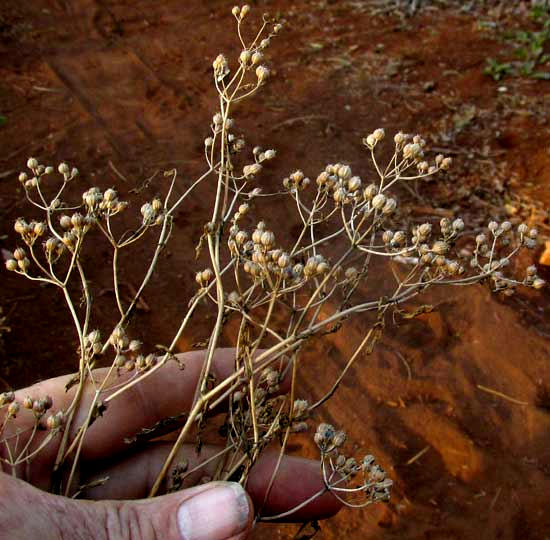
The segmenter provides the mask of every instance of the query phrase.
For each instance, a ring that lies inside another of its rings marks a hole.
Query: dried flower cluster
[[[487,283],[495,290],[511,294],[519,284],[537,289],[545,285],[532,266],[521,279],[509,274],[511,258],[521,249],[536,246],[537,230],[493,221],[467,244],[468,228],[460,218],[426,222],[405,230],[397,228],[400,204],[395,193],[397,185],[432,179],[452,166],[451,158],[439,155],[429,159],[424,138],[399,132],[389,142],[394,153],[382,164],[379,146],[387,144],[384,129],[376,129],[363,140],[375,176],[366,181],[344,163],[329,164],[312,180],[298,169],[283,179],[279,192],[267,193],[261,184],[262,169],[277,156],[275,150],[256,147],[247,155],[245,139],[237,134],[232,114],[235,105],[253,95],[271,76],[264,55],[283,24],[265,18],[252,41],[245,41],[242,28],[250,9],[245,6],[232,8],[242,49],[233,64],[220,53],[213,62],[213,80],[220,101],[204,143],[206,170],[173,201],[176,171],[166,173],[169,183],[166,194],[143,204],[134,229],[117,238],[112,223],[128,206],[113,189],[88,188],[74,204],[64,199],[65,186],[78,180],[78,170],[61,162],[56,171],[31,157],[19,179],[31,204],[44,213],[44,221],[17,220],[14,226],[22,241],[6,262],[6,268],[29,279],[56,285],[68,305],[79,341],[78,390],[91,383],[96,391],[84,423],[74,426],[81,392],[77,391],[70,407],[46,418],[47,433],[37,445],[32,439],[5,463],[15,469],[22,459],[28,461],[62,431],[75,434],[63,438],[56,467],[67,467],[69,474],[60,491],[71,496],[82,444],[100,401],[108,418],[110,403],[174,359],[174,350],[200,303],[209,302],[215,315],[206,350],[206,359],[192,407],[151,493],[152,497],[178,466],[174,457],[193,429],[202,430],[222,403],[228,403],[224,415],[225,449],[218,455],[215,479],[236,479],[245,485],[251,468],[266,447],[275,441],[283,455],[293,434],[308,430],[316,410],[331,397],[352,365],[364,354],[370,353],[381,333],[386,315],[432,286]],[[215,182],[216,190],[198,249],[207,251],[210,266],[196,271],[196,290],[164,355],[142,352],[142,344],[129,335],[128,322],[170,236],[174,212],[206,181]],[[314,439],[319,448],[325,487],[317,496],[328,490],[350,507],[388,500],[392,482],[370,454],[358,461],[341,452],[347,436],[328,424],[319,424]],[[345,331],[344,321],[369,310],[377,317],[336,380],[328,383],[324,396],[313,404],[299,396],[298,373],[307,369],[308,341],[334,331]],[[105,328],[93,310],[93,297],[81,255],[89,231],[99,231],[112,249],[113,284],[119,321],[114,328]],[[149,235],[158,234],[149,266],[133,299],[127,303],[119,291],[119,252]],[[10,393],[0,395],[0,409],[5,411],[0,442],[10,451],[16,447],[17,434],[10,431],[10,421],[22,408],[34,415],[36,434],[52,404],[50,399],[29,397],[19,404]],[[283,194],[293,206],[302,229],[295,238],[278,238],[274,225],[255,218],[267,198]],[[214,352],[220,344],[223,326],[234,321],[235,371],[226,381],[216,381],[211,374]],[[372,290],[368,285],[369,270],[375,258],[385,260],[390,268],[387,291]],[[99,358],[111,366],[104,380],[91,380],[91,369]],[[288,516],[308,502],[277,516],[257,515],[264,521]],[[74,297],[75,282],[82,292]],[[122,372],[133,375],[121,382]]]

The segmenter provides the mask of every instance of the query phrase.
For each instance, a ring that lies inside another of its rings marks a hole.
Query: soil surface
[[[510,76],[497,83],[482,72],[488,58],[513,58],[513,48],[500,38],[506,29],[532,25],[525,7],[466,11],[428,2],[411,19],[373,7],[382,2],[256,0],[252,19],[264,11],[285,16],[287,28],[269,51],[273,79],[235,118],[249,143],[277,149],[278,159],[261,180],[269,188],[298,167],[313,177],[328,163],[345,160],[358,175],[368,174],[368,161],[360,139],[377,127],[423,133],[432,147],[454,157],[454,170],[439,181],[419,188],[418,194],[400,193],[414,224],[431,216],[462,216],[472,230],[486,223],[490,217],[537,225],[543,243],[550,238],[548,210],[550,199],[550,102],[548,81]],[[550,293],[519,292],[512,298],[501,297],[480,286],[430,292],[423,300],[437,307],[433,312],[397,326],[391,326],[373,354],[355,368],[319,418],[347,429],[355,449],[376,455],[396,483],[390,504],[345,511],[322,525],[322,538],[452,540],[457,539],[550,540]],[[178,194],[202,169],[202,148],[216,100],[210,79],[211,61],[220,51],[231,57],[239,52],[230,10],[233,4],[224,0],[164,0],[32,0],[0,4],[0,113],[6,120],[0,128],[0,248],[12,251],[16,242],[12,221],[19,216],[34,217],[16,179],[30,155],[53,165],[64,159],[81,170],[77,194],[90,185],[114,186],[138,208],[141,201],[163,190],[163,170],[179,169]],[[11,332],[4,332],[0,355],[0,386],[17,387],[75,369],[76,339],[60,295],[0,269],[0,305]],[[176,216],[175,233],[140,307],[136,335],[149,345],[169,342],[177,320],[194,290],[194,247],[204,224],[210,195],[202,191]],[[347,330],[313,346],[310,377],[303,381],[303,395],[320,396],[359,341],[367,323],[355,319]],[[98,285],[96,317],[106,323],[115,321],[107,246],[99,244],[85,255],[91,282]],[[124,258],[123,289],[131,294],[146,267],[147,249]],[[272,203],[261,217],[280,223],[279,235],[292,234],[284,204]],[[282,538],[297,531],[296,525],[261,525],[254,538]],[[183,338],[179,349],[186,350],[206,336],[207,323]],[[316,457],[310,434],[299,439],[291,451]],[[519,270],[538,261],[542,248],[522,254],[516,262]],[[381,270],[370,285],[381,286],[388,275]],[[550,268],[539,265],[539,275],[550,279]]]

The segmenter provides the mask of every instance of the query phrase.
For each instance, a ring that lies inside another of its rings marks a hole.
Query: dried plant
[[[387,144],[384,129],[376,129],[364,139],[366,153],[374,168],[374,181],[365,182],[344,163],[328,164],[313,182],[300,170],[288,175],[277,192],[266,192],[259,181],[265,164],[276,157],[276,150],[255,147],[249,155],[244,139],[235,134],[234,107],[259,91],[270,77],[263,56],[283,25],[265,17],[253,40],[245,41],[243,30],[249,7],[233,8],[242,52],[233,64],[220,54],[213,62],[213,79],[220,105],[212,119],[211,132],[204,142],[206,169],[195,181],[184,184],[184,192],[176,201],[173,192],[178,178],[175,170],[165,173],[168,185],[165,195],[144,204],[134,230],[116,235],[117,216],[129,208],[113,189],[88,188],[77,202],[65,200],[66,187],[78,181],[78,170],[62,162],[55,170],[31,157],[19,178],[29,201],[43,213],[44,221],[16,220],[15,229],[22,241],[6,262],[6,268],[30,280],[57,286],[71,314],[79,341],[78,372],[70,384],[77,387],[71,405],[60,411],[48,396],[31,396],[19,401],[9,392],[0,395],[3,417],[0,443],[5,447],[3,468],[15,474],[57,438],[60,445],[52,472],[65,471],[51,489],[67,496],[79,495],[75,479],[83,444],[92,423],[101,414],[108,420],[110,404],[169,363],[178,361],[174,347],[188,331],[197,308],[207,302],[215,314],[206,345],[206,358],[192,405],[149,495],[154,496],[167,484],[174,490],[190,475],[215,460],[217,469],[212,479],[232,479],[246,485],[250,469],[268,446],[277,445],[281,460],[293,434],[308,430],[319,407],[335,393],[349,369],[371,351],[384,330],[384,319],[430,287],[487,283],[493,290],[511,294],[518,285],[539,288],[544,284],[532,266],[520,279],[507,274],[510,261],[520,249],[535,247],[537,232],[524,225],[490,222],[487,231],[476,235],[470,251],[455,245],[469,234],[462,219],[442,219],[437,227],[428,222],[405,230],[395,230],[400,218],[398,201],[392,195],[398,185],[431,179],[451,166],[451,159],[438,154],[431,162],[425,156],[425,142],[420,136],[397,133],[389,144],[394,152],[382,163],[380,147]],[[176,332],[162,354],[142,351],[142,344],[129,335],[129,321],[172,233],[174,213],[207,182],[215,182],[215,193],[197,249],[208,254],[209,267],[196,272],[197,292],[189,299]],[[362,506],[389,499],[392,482],[370,454],[357,460],[343,452],[346,434],[325,423],[318,426],[314,438],[320,452],[324,487],[314,498],[329,490],[348,506]],[[374,313],[373,323],[335,381],[322,381],[327,391],[314,403],[301,393],[299,374],[307,373],[309,341],[327,334],[346,331],[346,321],[367,312]],[[94,299],[81,253],[93,230],[98,231],[112,250],[112,277],[119,323],[108,329],[94,311]],[[156,233],[155,249],[134,298],[128,304],[120,291],[120,254],[139,241],[147,242]],[[222,407],[225,448],[206,459],[197,445],[198,465],[189,470],[175,459],[180,448],[193,432],[200,434]],[[253,219],[273,196],[286,196],[302,228],[296,237],[279,242],[271,224]],[[222,329],[228,324],[237,329],[233,337],[234,372],[223,380],[216,380],[212,368],[214,353],[221,343]],[[385,262],[388,290],[381,291],[368,285],[375,259]],[[29,414],[29,431],[17,431],[11,422],[17,414]],[[312,499],[280,515],[266,515],[257,507],[257,520],[267,521],[289,516]],[[101,379],[92,368],[100,362],[110,366]],[[94,387],[92,402],[82,403],[84,388]],[[156,436],[158,426],[143,426],[145,434]],[[278,472],[274,469],[270,489]]]

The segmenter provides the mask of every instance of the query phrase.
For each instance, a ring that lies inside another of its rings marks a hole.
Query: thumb
[[[215,482],[152,499],[133,501],[79,501],[49,494],[21,481],[0,473],[0,540],[21,540],[31,538],[50,540],[62,538],[66,540],[152,540],[160,538],[167,540],[244,540],[251,530],[252,516],[252,506],[247,494],[239,484],[227,482]]]

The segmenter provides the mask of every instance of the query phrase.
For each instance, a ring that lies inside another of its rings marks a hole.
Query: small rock
[[[518,213],[518,209],[516,206],[509,204],[505,204],[504,208],[508,216],[513,216],[517,214]]]
[[[539,260],[539,264],[547,266],[550,266],[550,241],[546,241],[545,244],[545,248],[541,255]]]

